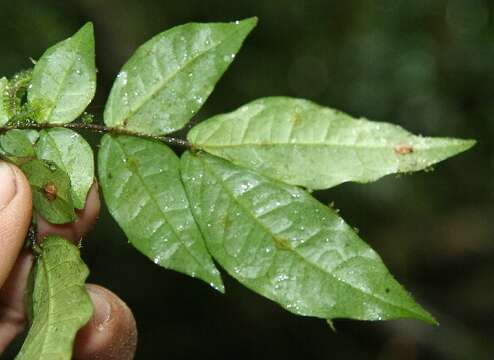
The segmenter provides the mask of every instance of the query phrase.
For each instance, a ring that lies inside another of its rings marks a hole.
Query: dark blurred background
[[[88,20],[95,22],[99,76],[98,94],[90,110],[100,117],[114,77],[135,48],[158,32],[186,22],[230,21],[257,15],[261,21],[195,121],[210,115],[230,111],[251,100],[268,95],[286,95],[307,98],[355,115],[398,124],[423,135],[474,138],[479,142],[474,149],[435,167],[435,171],[399,177],[391,176],[369,185],[347,184],[315,195],[325,202],[335,202],[345,220],[360,229],[360,235],[379,252],[393,273],[442,324],[436,328],[413,321],[367,322],[336,320],[334,333],[324,321],[294,316],[246,289],[225,274],[227,295],[219,295],[200,282],[158,267],[134,250],[105,210],[98,225],[86,241],[82,252],[92,272],[90,281],[106,286],[120,295],[136,313],[140,335],[137,359],[272,359],[283,358],[318,359],[494,359],[494,218],[493,148],[494,122],[494,1],[484,0],[408,0],[344,1],[314,0],[292,1],[240,0],[121,1],[111,0],[52,1],[0,0],[0,74],[9,76],[30,65],[29,57],[38,58],[47,47],[71,35]],[[19,344],[14,344],[4,358],[13,358]]]

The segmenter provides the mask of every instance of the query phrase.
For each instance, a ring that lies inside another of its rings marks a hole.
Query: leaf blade
[[[71,122],[79,116],[93,99],[96,89],[96,73],[93,24],[87,23],[73,36],[55,45],[46,51],[35,65],[32,75],[31,86],[28,91],[28,103],[35,108],[40,108],[39,117],[35,120],[40,123],[63,124]]]
[[[110,127],[124,128],[153,135],[163,135],[181,129],[199,109],[212,91],[216,83],[229,66],[245,38],[257,23],[257,19],[251,18],[235,23],[217,23],[207,24],[191,23],[176,27],[157,35],[140,47],[122,69],[113,86],[104,114],[105,124]]]
[[[207,251],[201,235],[190,210],[190,206],[179,173],[179,161],[176,155],[164,144],[129,136],[121,136],[113,137],[105,135],[98,155],[99,177],[101,185],[109,211],[126,234],[132,244],[141,252],[159,265],[203,280],[222,293],[224,288],[220,275]]]
[[[86,197],[94,181],[94,159],[92,150],[90,146],[83,137],[73,130],[62,128],[52,129],[40,131],[40,137],[35,147],[37,156],[40,159],[51,161],[68,174],[71,184],[71,192],[75,208],[80,209],[84,208],[86,201]]]
[[[470,148],[475,141],[441,138],[430,138],[415,136],[398,126],[390,124],[352,118],[344,113],[320,106],[306,100],[277,97],[256,100],[230,113],[216,116],[194,127],[188,134],[188,140],[198,148],[246,167],[254,169],[266,175],[293,185],[303,186],[309,189],[324,189],[349,181],[365,183],[376,180],[388,174],[410,172],[425,169],[438,162]]]
[[[353,230],[329,208],[322,205],[301,189],[270,179],[207,154],[192,155],[187,152],[182,158],[182,172],[185,186],[190,198],[198,205],[192,209],[205,238],[209,251],[227,272],[249,288],[278,303],[286,309],[296,314],[330,319],[344,317],[363,320],[381,320],[408,317],[434,323],[434,319],[414,301],[389,273],[377,254],[355,234]]]
[[[20,165],[29,160],[35,158],[36,155],[34,150],[34,146],[39,136],[38,132],[34,130],[29,130],[13,129],[8,131],[4,134],[0,135],[0,155],[8,159],[17,165]]]
[[[33,159],[21,165],[21,169],[27,177],[32,189],[33,197],[33,206],[40,216],[52,224],[64,224],[72,222],[77,219],[74,208],[71,192],[71,186],[69,176],[55,164],[47,161],[37,159]]]
[[[65,240],[59,237],[52,236],[45,239],[43,245],[41,255],[37,260],[34,271],[33,310],[33,322],[26,339],[16,360],[30,359],[49,360],[56,359],[60,360],[71,359],[74,340],[78,330],[88,322],[92,315],[93,309],[91,301],[84,286],[85,281],[89,273],[87,267],[80,258],[79,249]]]

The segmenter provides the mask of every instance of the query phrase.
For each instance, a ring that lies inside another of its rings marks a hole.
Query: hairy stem
[[[116,128],[111,128],[101,125],[80,123],[58,124],[36,123],[28,122],[30,123],[21,123],[13,125],[0,126],[0,133],[15,129],[29,129],[38,130],[56,128],[65,128],[77,130],[87,130],[99,133],[105,133],[127,135],[150,139],[162,142],[171,145],[188,148],[192,148],[192,144],[183,139],[172,137],[151,135],[126,129]]]

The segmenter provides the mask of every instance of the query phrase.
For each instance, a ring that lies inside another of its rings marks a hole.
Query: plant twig
[[[55,124],[41,123],[27,122],[25,123],[21,123],[10,125],[0,126],[0,133],[15,129],[28,129],[39,130],[57,128],[66,128],[76,130],[87,130],[99,133],[105,133],[127,135],[150,139],[165,143],[166,144],[188,148],[192,148],[192,144],[185,140],[179,138],[164,136],[151,135],[127,129],[117,128],[112,128],[96,124],[75,123],[63,124]]]

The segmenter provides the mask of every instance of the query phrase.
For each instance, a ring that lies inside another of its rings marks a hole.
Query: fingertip
[[[34,262],[34,257],[31,251],[23,250],[19,256],[7,279],[0,290],[0,353],[17,336],[24,330],[27,320],[24,298],[27,286],[29,275]]]
[[[93,316],[89,323],[79,331],[75,341],[74,358],[79,360],[90,359],[111,360],[117,359],[124,360],[133,359],[135,353],[137,342],[137,330],[135,320],[131,311],[125,303],[116,295],[110,291],[102,287],[96,285],[88,284],[87,288],[95,309]]]
[[[28,181],[22,172],[14,166],[0,161],[0,252],[1,256],[0,267],[0,288],[6,279],[23,245],[28,230],[31,223],[32,209],[32,205],[31,190]]]

